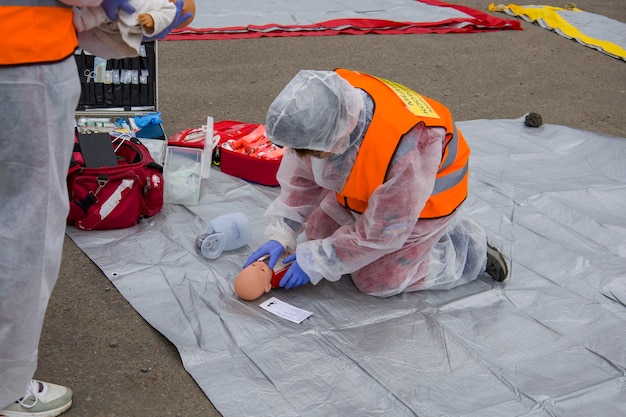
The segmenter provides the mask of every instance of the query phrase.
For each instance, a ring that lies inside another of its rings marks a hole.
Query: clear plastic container
[[[191,205],[197,205],[199,200],[202,175],[202,161],[203,149],[169,146],[167,148],[164,167],[164,201],[168,203]]]

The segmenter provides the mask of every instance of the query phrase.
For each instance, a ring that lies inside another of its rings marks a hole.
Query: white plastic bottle
[[[210,259],[215,259],[220,256],[224,250],[233,250],[244,246],[249,243],[251,236],[251,231],[248,218],[242,212],[235,212],[219,216],[208,222],[206,226],[206,232],[196,238],[196,244],[198,248],[204,256]]]

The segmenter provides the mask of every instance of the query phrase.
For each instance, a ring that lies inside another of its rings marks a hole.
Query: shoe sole
[[[38,412],[31,412],[9,411],[0,411],[0,417],[55,417],[60,415],[66,411],[71,407],[73,400],[70,400],[69,402],[58,408],[51,410],[42,411]]]
[[[504,271],[504,277],[502,278],[493,275],[488,272],[488,275],[496,281],[501,282],[505,281],[508,277],[509,274],[508,265],[504,256],[498,249],[488,243],[487,244],[488,247],[487,252],[488,260],[487,271],[489,271],[489,264],[493,258],[493,262],[499,266],[498,270],[503,269]]]

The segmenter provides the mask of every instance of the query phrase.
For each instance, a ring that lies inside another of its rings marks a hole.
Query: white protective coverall
[[[267,114],[266,128],[268,136],[274,143],[292,148],[314,150],[333,153],[328,157],[298,156],[293,149],[286,150],[277,175],[281,188],[280,196],[270,204],[264,214],[271,219],[265,236],[296,250],[297,262],[314,285],[324,279],[335,281],[349,273],[357,288],[364,293],[385,297],[408,291],[431,289],[448,289],[473,280],[486,269],[487,247],[485,232],[469,218],[457,218],[458,210],[446,217],[435,219],[419,219],[420,213],[431,193],[441,158],[445,129],[418,124],[403,137],[393,158],[384,183],[370,195],[367,209],[361,214],[346,209],[337,202],[334,192],[342,190],[373,114],[373,100],[363,91],[355,88],[333,71],[301,70],[271,104]]]
[[[0,314],[0,409],[22,397],[36,370],[39,341],[47,305],[59,272],[69,204],[66,179],[74,142],[74,114],[79,100],[81,88],[75,58],[70,56],[62,61],[40,64],[0,66]],[[102,0],[60,0],[70,6],[98,6]]]

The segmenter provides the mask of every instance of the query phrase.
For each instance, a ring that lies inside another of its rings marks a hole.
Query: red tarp
[[[309,36],[328,36],[342,34],[356,35],[365,34],[386,34],[461,33],[481,32],[503,30],[522,30],[519,20],[502,19],[480,11],[464,6],[451,4],[437,0],[415,0],[432,6],[452,8],[469,16],[465,18],[453,18],[439,21],[423,22],[401,22],[388,20],[370,19],[359,19],[355,18],[330,20],[308,25],[280,25],[274,24],[211,28],[187,28],[173,31],[165,40],[208,40],[274,37]]]

